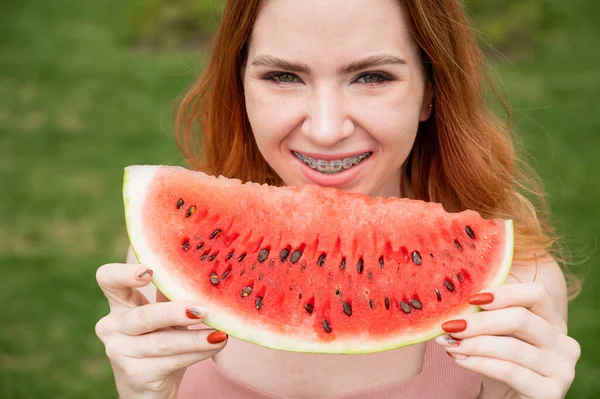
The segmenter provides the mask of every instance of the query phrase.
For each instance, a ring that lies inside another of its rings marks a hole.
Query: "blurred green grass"
[[[113,0],[86,2],[72,0],[36,1],[8,0],[0,13],[0,266],[0,398],[115,398],[111,369],[94,332],[94,323],[108,311],[105,301],[95,283],[94,272],[102,263],[123,261],[127,244],[121,201],[122,167],[139,163],[182,164],[170,131],[174,99],[188,84],[203,63],[203,56],[195,51],[161,50],[154,53],[130,48],[132,3]],[[600,398],[600,347],[595,341],[600,335],[600,319],[596,316],[600,300],[596,282],[600,276],[596,243],[599,231],[600,181],[596,172],[600,169],[600,113],[595,102],[600,95],[600,82],[597,72],[600,54],[595,51],[599,30],[592,17],[600,5],[592,0],[575,0],[565,3],[552,2],[565,28],[542,35],[539,52],[514,64],[498,56],[492,67],[503,80],[514,111],[515,124],[523,134],[524,144],[543,177],[560,232],[575,251],[588,255],[586,262],[574,268],[586,281],[582,295],[571,304],[570,332],[582,345],[583,353],[569,398],[590,399]]]

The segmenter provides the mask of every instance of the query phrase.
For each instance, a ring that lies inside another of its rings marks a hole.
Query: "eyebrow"
[[[354,73],[369,68],[380,66],[393,64],[406,65],[407,63],[404,59],[391,55],[384,54],[371,56],[358,60],[346,65],[339,66],[337,70],[338,73],[347,74]],[[272,56],[266,55],[260,55],[253,60],[251,65],[256,66],[269,67],[276,68],[296,73],[310,73],[311,71],[310,67],[306,64],[287,60]]]

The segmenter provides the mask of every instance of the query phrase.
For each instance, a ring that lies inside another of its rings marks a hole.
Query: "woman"
[[[535,208],[518,189],[535,187],[532,179],[523,181],[509,134],[485,106],[479,76],[484,65],[458,0],[260,0],[230,1],[226,5],[209,64],[184,99],[178,117],[180,145],[191,166],[213,174],[276,185],[316,184],[376,196],[404,196],[443,203],[448,210],[474,209],[486,217],[512,218],[516,227],[516,257],[509,283],[471,298],[471,302],[481,305],[486,311],[442,324],[447,335],[428,342],[377,354],[346,356],[288,353],[258,347],[202,326],[206,311],[201,304],[169,302],[150,285],[152,265],[119,264],[103,265],[96,275],[112,309],[97,325],[97,333],[106,346],[121,398],[271,398],[275,397],[416,398],[563,398],[572,381],[580,350],[578,343],[566,335],[567,287],[562,271],[549,254],[555,237]],[[314,169],[306,164],[350,158],[365,155],[361,162],[338,173],[325,163]],[[202,144],[192,132],[198,123],[204,132]]]

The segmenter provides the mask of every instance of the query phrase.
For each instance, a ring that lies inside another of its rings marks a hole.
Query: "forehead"
[[[302,60],[308,62],[337,63],[383,52],[397,55],[410,61],[417,54],[415,45],[409,32],[399,0],[264,0],[252,33],[249,49],[250,58],[259,54],[266,54]]]

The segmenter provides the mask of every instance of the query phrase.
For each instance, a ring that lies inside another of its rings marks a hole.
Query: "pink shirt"
[[[460,367],[446,354],[444,349],[432,340],[427,343],[423,367],[423,371],[415,377],[397,384],[380,388],[376,388],[337,397],[330,397],[326,399],[476,399],[479,393],[481,384],[481,376]],[[182,382],[179,393],[178,399],[267,399],[284,398],[260,391],[235,379],[228,375],[211,360],[206,360],[188,368]]]

